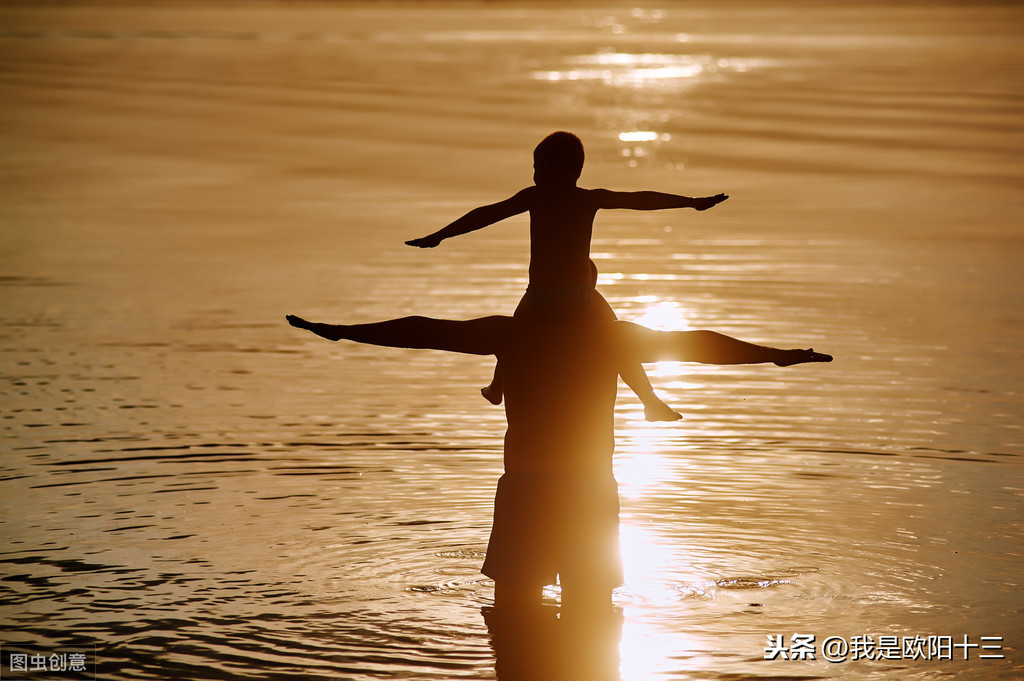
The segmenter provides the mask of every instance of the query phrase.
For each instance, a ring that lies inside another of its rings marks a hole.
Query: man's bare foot
[[[310,322],[300,317],[293,315],[286,315],[286,319],[289,324],[297,328],[304,329],[329,340],[336,341],[342,337],[339,326],[329,324]]]
[[[682,419],[682,415],[675,411],[665,403],[656,397],[644,404],[644,409],[645,419],[652,422],[673,421]]]
[[[817,362],[831,362],[834,358],[830,355],[816,352],[811,349],[794,349],[781,351],[784,357],[773,362],[778,366],[784,367],[802,363]]]
[[[481,389],[481,393],[485,399],[493,405],[500,405],[503,398],[503,393],[501,388],[495,387],[493,383]]]

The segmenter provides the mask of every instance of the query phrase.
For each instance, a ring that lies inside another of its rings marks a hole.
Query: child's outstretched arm
[[[528,188],[519,192],[510,198],[500,202],[476,208],[440,230],[425,237],[405,241],[407,245],[423,248],[432,248],[437,246],[442,240],[477,230],[515,215],[528,211],[533,188]]]
[[[683,208],[692,208],[702,211],[710,208],[725,200],[729,197],[723,193],[709,197],[690,197],[653,191],[622,192],[603,189],[594,189],[597,200],[598,208],[609,209],[657,210]]]

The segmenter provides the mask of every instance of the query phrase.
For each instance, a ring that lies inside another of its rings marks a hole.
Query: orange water
[[[531,147],[552,129],[574,129],[588,146],[583,185],[732,196],[714,211],[601,215],[594,235],[601,290],[621,317],[661,328],[709,328],[752,341],[831,352],[835,363],[790,368],[650,366],[655,388],[686,417],[681,424],[648,424],[624,387],[616,409],[626,582],[614,599],[623,616],[618,668],[605,670],[620,680],[824,677],[856,679],[1020,678],[1022,667],[1022,344],[1021,119],[1019,9],[855,3],[848,7],[732,2],[635,10],[614,5],[271,3],[0,7],[0,286],[0,405],[2,409],[0,644],[96,648],[100,678],[494,678],[494,657],[482,615],[494,588],[479,574],[500,463],[503,414],[478,397],[493,368],[486,359],[328,343],[284,325],[284,313],[351,322],[418,314],[462,318],[512,310],[526,283],[527,234],[521,218],[422,252],[401,244],[529,184]],[[844,662],[763,660],[767,634],[833,636],[1003,636],[1003,660],[894,660]]]

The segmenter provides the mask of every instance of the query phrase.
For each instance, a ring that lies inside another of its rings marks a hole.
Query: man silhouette
[[[780,366],[831,361],[832,357],[809,350],[783,350],[744,342],[712,331],[658,332],[632,323],[585,317],[567,320],[495,316],[463,321],[410,317],[368,324],[340,325],[316,323],[288,315],[289,323],[331,340],[346,340],[390,347],[425,348],[480,355],[495,355],[502,366],[508,427],[504,439],[504,474],[498,482],[492,530],[482,572],[495,581],[495,608],[513,608],[540,601],[544,586],[560,581],[563,610],[580,611],[610,608],[612,590],[623,581],[618,545],[618,491],[611,467],[614,445],[613,418],[619,368],[625,364],[668,360],[720,364],[773,363]]]

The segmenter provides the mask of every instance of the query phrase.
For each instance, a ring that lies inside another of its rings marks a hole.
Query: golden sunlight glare
[[[679,330],[683,331],[691,330],[686,318],[685,309],[676,301],[656,301],[648,304],[639,317],[632,319],[635,323],[657,330]]]

